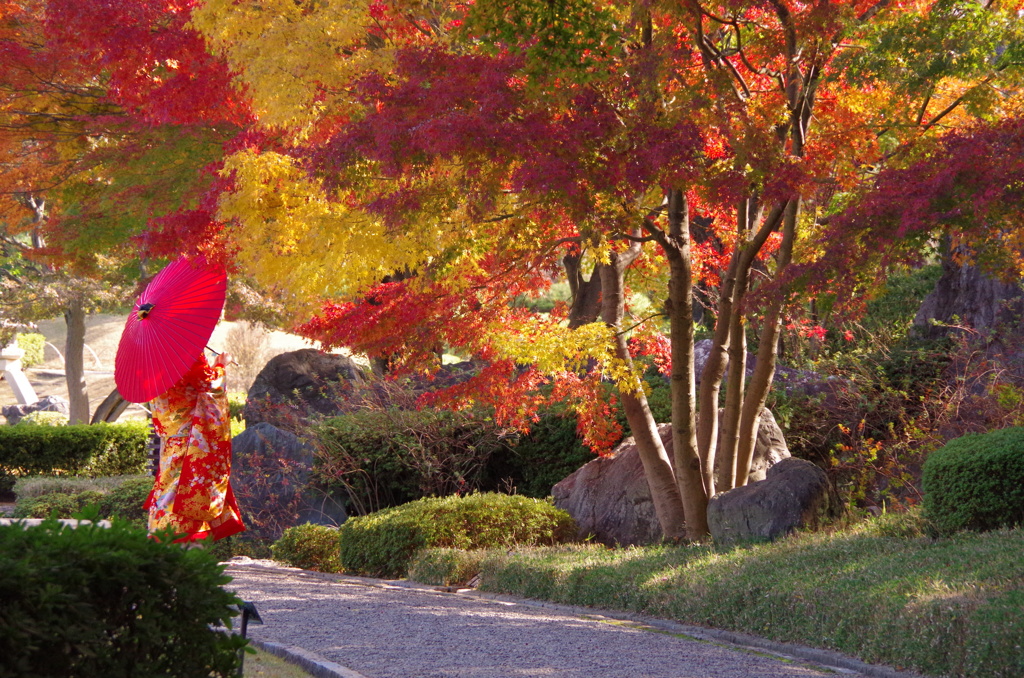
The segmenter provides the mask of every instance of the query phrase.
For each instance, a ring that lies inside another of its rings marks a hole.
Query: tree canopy
[[[988,176],[978,172],[978,157],[1011,153],[1020,144],[1021,3],[944,0],[598,2],[583,0],[453,3],[264,0],[260,2],[127,0],[99,4],[39,0],[1,44],[23,44],[22,20],[63,77],[91,96],[92,112],[63,119],[54,128],[84,144],[63,184],[61,217],[49,220],[61,252],[105,252],[130,244],[147,257],[192,250],[217,255],[278,300],[293,323],[309,336],[377,356],[394,368],[431,369],[441,346],[477,357],[487,365],[473,381],[434,399],[452,406],[487,401],[503,423],[527,427],[544,397],[567,398],[581,415],[581,430],[597,450],[616,439],[601,381],[614,383],[641,454],[666,536],[702,537],[705,507],[711,494],[746,482],[753,442],[771,383],[783,321],[803,292],[870,277],[849,265],[855,252],[920,251],[937,228],[969,236],[979,254],[1019,262],[1016,155]],[[634,350],[658,346],[674,387],[672,457],[655,431]],[[667,320],[629,317],[628,282],[642,276],[659,284]],[[547,314],[531,313],[514,302],[564,276],[575,293],[571,304]],[[694,298],[702,299],[712,320],[712,352],[702,375],[694,374]],[[744,368],[750,339],[756,339],[757,367],[749,379]]]

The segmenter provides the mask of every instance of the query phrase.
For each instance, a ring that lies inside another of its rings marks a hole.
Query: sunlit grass
[[[703,545],[613,549],[596,544],[490,552],[482,561],[482,589],[569,604],[633,611],[695,624],[756,634],[780,640],[837,650],[863,659],[935,675],[968,676],[972,678],[1024,676],[1024,529],[977,534],[966,533],[939,540],[924,535],[915,516],[887,516],[830,533],[804,534],[775,543],[726,548]]]

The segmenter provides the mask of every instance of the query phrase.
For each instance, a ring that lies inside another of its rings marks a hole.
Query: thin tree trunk
[[[634,438],[649,487],[657,516],[665,538],[675,540],[683,537],[685,528],[685,513],[672,466],[659,434],[645,395],[641,389],[634,393],[620,389],[619,398]],[[626,253],[612,253],[610,264],[598,266],[602,288],[602,320],[616,331],[620,330],[624,311],[624,270],[640,252],[638,244]],[[632,366],[632,359],[624,334],[617,333],[615,339],[616,356],[628,365]]]
[[[66,380],[69,396],[69,418],[71,424],[85,424],[90,422],[90,413],[89,400],[84,372],[85,312],[81,298],[73,297],[65,307],[64,314],[67,330],[65,348],[65,368]]]
[[[673,451],[676,481],[682,501],[686,522],[686,535],[689,540],[699,540],[709,534],[707,515],[708,490],[705,488],[697,442],[696,399],[694,353],[693,285],[688,203],[682,190],[674,189],[669,194],[668,206],[669,230],[667,236],[659,230],[651,230],[665,251],[670,266],[669,297],[666,305],[670,322],[672,369],[671,378]]]
[[[781,334],[782,312],[786,302],[787,289],[779,289],[769,307],[761,336],[756,365],[743,405],[740,421],[740,437],[737,452],[737,465],[736,486],[744,486],[748,480],[761,416],[774,378],[777,358],[778,341]],[[782,274],[791,261],[796,225],[799,218],[800,201],[798,197],[787,204],[784,218],[783,237],[778,256],[778,275]]]
[[[725,403],[723,408],[717,455],[719,471],[716,484],[711,493],[712,497],[715,492],[731,490],[735,485],[737,451],[740,437],[740,416],[745,386],[747,349],[745,316],[742,308],[734,307],[730,336],[729,361]],[[745,295],[746,284],[737,296]],[[714,478],[714,468],[710,470]]]
[[[776,206],[768,216],[762,219],[762,213],[755,196],[751,196],[741,204],[738,210],[739,233],[748,233],[760,222],[756,232],[737,244],[730,262],[729,270],[722,282],[718,316],[712,342],[712,348],[702,376],[699,398],[699,412],[698,444],[706,486],[713,490],[713,477],[718,438],[718,399],[726,367],[726,357],[730,344],[733,322],[733,314],[742,313],[743,296],[748,283],[750,269],[758,253],[770,234],[778,227],[785,214],[785,203]]]
[[[710,496],[713,491],[713,468],[716,456],[719,420],[718,415],[718,404],[722,381],[726,371],[727,359],[731,336],[731,320],[733,312],[735,285],[742,257],[737,250],[732,257],[728,271],[722,284],[715,327],[712,337],[712,345],[702,373],[699,395],[699,420],[697,439],[702,471],[704,477],[703,484]]]

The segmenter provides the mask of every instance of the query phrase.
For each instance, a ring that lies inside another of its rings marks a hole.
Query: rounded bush
[[[130,476],[121,478],[106,478],[97,480],[84,478],[44,478],[34,479],[33,488],[26,483],[17,486],[27,491],[18,490],[18,498],[13,517],[24,518],[46,518],[52,515],[57,518],[72,518],[89,506],[96,505],[99,519],[121,519],[139,526],[145,526],[148,516],[143,506],[153,485],[153,476]]]
[[[145,525],[148,519],[148,513],[143,506],[154,484],[153,476],[142,476],[127,479],[104,496],[99,503],[101,518],[117,518],[129,521],[137,525]]]
[[[223,633],[218,627],[230,626],[240,600],[223,587],[230,581],[217,561],[202,549],[184,549],[176,544],[149,539],[145,531],[118,522],[108,529],[92,526],[65,528],[50,520],[37,527],[0,526],[0,630],[0,676],[103,678],[135,676],[173,676],[185,678],[235,677],[239,660],[238,650],[246,643],[239,635]]]
[[[102,492],[94,490],[87,490],[82,492],[70,493],[56,492],[28,498],[18,501],[13,514],[14,518],[45,518],[52,517],[60,519],[69,519],[81,512],[88,506],[100,503],[104,496]]]
[[[274,559],[295,567],[322,572],[341,572],[341,564],[339,558],[339,541],[337,528],[307,523],[286,529],[281,536],[270,548]]]
[[[924,505],[926,516],[940,533],[948,534],[961,530],[985,531],[1024,523],[1024,427],[998,430],[983,434],[973,434],[952,440],[928,457],[923,467]]]
[[[17,425],[24,426],[33,425],[56,426],[67,426],[69,423],[69,417],[63,413],[51,411],[35,411],[27,414],[19,420]]]
[[[549,545],[573,540],[578,532],[575,523],[568,513],[544,501],[520,496],[485,493],[439,498],[426,498],[364,516],[349,518],[339,529],[341,566],[345,571],[366,576],[392,578],[405,576],[410,561],[420,549],[438,547],[465,549],[543,545]]]

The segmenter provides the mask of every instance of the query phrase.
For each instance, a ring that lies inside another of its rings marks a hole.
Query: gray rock
[[[12,425],[16,424],[24,417],[33,412],[57,412],[68,416],[70,411],[68,401],[58,396],[44,396],[34,403],[27,405],[14,405],[3,407],[2,412],[6,418],[8,423]]]
[[[661,540],[662,534],[637,448],[632,437],[622,442],[609,456],[594,459],[554,486],[552,490],[555,506],[567,511],[576,520],[581,537],[592,536],[596,540],[609,546],[651,544]],[[671,435],[671,425],[663,424],[658,427],[663,440]]]
[[[719,494],[712,498],[708,507],[708,524],[715,542],[727,543],[748,540],[773,540],[791,533],[798,529],[818,529],[840,515],[843,508],[838,496],[823,470],[807,460],[792,458],[782,461],[768,469],[766,479]]]
[[[277,428],[266,422],[259,422],[233,439],[232,460],[232,487],[249,534],[272,540],[278,539],[286,528],[305,523],[336,525],[342,523],[346,518],[344,494],[339,491],[329,492],[310,485],[310,478],[314,460],[313,450],[292,433]]]
[[[1020,313],[1024,308],[1024,293],[1019,282],[1005,282],[992,278],[974,265],[959,265],[949,256],[945,256],[942,265],[943,271],[932,292],[925,298],[914,319],[914,330],[921,336],[934,339],[948,334],[950,330],[941,324],[952,324],[969,327],[983,334],[1001,325],[1015,326],[1019,324]]]
[[[783,432],[779,426],[770,410],[764,407],[760,421],[753,455],[748,483],[765,479],[768,468],[783,460],[791,457]],[[715,469],[716,484],[718,481],[719,463],[715,463]],[[671,455],[672,446],[671,440],[667,446]],[[719,413],[721,422],[722,409]]]
[[[844,380],[834,376],[824,376],[811,371],[792,368],[782,365],[776,365],[773,383],[774,388],[780,389],[788,395],[799,394],[811,396],[830,393],[835,386],[847,384]],[[700,383],[711,350],[712,340],[704,339],[694,343],[694,363],[697,387]],[[756,355],[748,352],[746,360],[746,375],[748,379],[752,376],[756,365]],[[728,366],[728,357],[726,357],[726,366]]]
[[[260,422],[267,422],[279,428],[295,432],[313,415],[332,416],[344,410],[344,403],[352,396],[354,389],[364,383],[364,376],[360,367],[347,356],[325,353],[315,349],[302,349],[281,354],[270,360],[256,378],[247,395],[247,400],[243,415],[249,428]]]
[[[554,486],[552,492],[556,506],[569,512],[577,522],[581,536],[592,535],[595,540],[610,545],[634,545],[655,543],[661,540],[662,534],[640,458],[633,438],[626,438],[609,457],[594,459]],[[768,468],[790,456],[783,434],[771,413],[766,409],[762,415],[751,471],[757,479],[763,478]],[[660,424],[659,432],[669,457],[673,454],[670,424]]]

